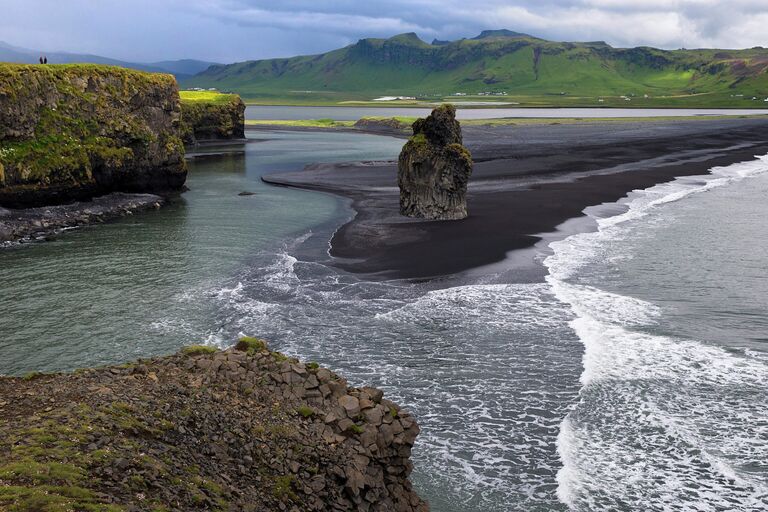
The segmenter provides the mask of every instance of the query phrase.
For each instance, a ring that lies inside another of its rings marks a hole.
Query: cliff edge
[[[212,91],[181,91],[182,107],[182,137],[185,143],[190,145],[201,142],[237,139],[244,139],[245,111],[246,107],[240,96],[233,94],[225,94]]]
[[[122,68],[96,65],[28,65],[0,64],[0,206],[13,207],[39,206],[89,198],[112,192],[156,192],[181,189],[186,179],[183,144],[180,137],[181,106],[176,81],[171,75],[145,73]]]
[[[408,478],[412,468],[409,456],[419,429],[413,418],[376,389],[349,387],[343,378],[313,363],[305,364],[268,349],[262,340],[243,337],[234,348],[222,351],[202,346],[188,347],[178,354],[125,365],[78,371],[72,374],[30,374],[22,378],[0,377],[0,510],[29,511],[49,510],[130,511],[404,511],[427,511],[429,506],[416,495]]]

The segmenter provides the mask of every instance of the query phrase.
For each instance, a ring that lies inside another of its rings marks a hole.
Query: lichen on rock
[[[470,152],[463,146],[461,127],[455,116],[456,112],[453,105],[446,104],[438,107],[425,119],[420,119],[413,123],[413,136],[404,146],[399,156],[398,177],[398,184],[400,188],[400,213],[406,216],[437,220],[455,220],[467,217],[466,191],[473,164]]]

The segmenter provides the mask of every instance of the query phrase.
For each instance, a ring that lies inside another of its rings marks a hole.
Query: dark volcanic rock
[[[227,101],[213,102],[189,101],[182,101],[182,115],[181,122],[182,137],[185,143],[190,145],[202,142],[238,139],[244,139],[245,113],[246,106],[239,95],[222,95]]]
[[[437,220],[455,220],[467,217],[466,194],[467,186],[473,165],[470,152],[462,145],[461,127],[455,116],[455,107],[451,105],[442,105],[434,110],[426,119],[419,119],[413,125],[414,136],[405,144],[399,158],[398,183],[400,190],[400,213],[406,216]]]
[[[86,225],[104,222],[150,209],[158,209],[166,203],[166,197],[150,194],[128,194],[115,192],[89,201],[17,210],[0,208],[0,247],[11,243],[44,240],[65,230]]]
[[[0,510],[35,510],[228,511],[237,512],[314,511],[428,512],[428,505],[414,492],[409,478],[412,468],[410,453],[420,429],[411,415],[386,399],[377,389],[349,387],[343,378],[313,363],[305,364],[269,350],[264,340],[243,337],[234,348],[220,352],[210,347],[188,347],[178,354],[114,367],[84,370],[67,375],[30,374],[22,378],[0,378],[0,487]]]

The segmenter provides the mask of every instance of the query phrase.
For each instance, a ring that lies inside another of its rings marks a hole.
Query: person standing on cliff
[[[48,62],[47,57],[46,55],[43,59],[43,64],[47,64]]]
[[[39,63],[42,64],[43,64],[43,59],[42,55],[39,59]]]

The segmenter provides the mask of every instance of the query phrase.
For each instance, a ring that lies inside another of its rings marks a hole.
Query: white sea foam
[[[550,245],[554,253],[544,261],[551,272],[547,279],[555,295],[570,306],[577,317],[570,324],[584,345],[582,384],[579,403],[561,424],[557,448],[564,466],[558,473],[558,498],[575,510],[684,510],[697,511],[734,510],[755,511],[768,509],[768,468],[764,465],[768,457],[768,415],[754,404],[767,402],[768,363],[764,354],[754,351],[731,351],[694,340],[661,335],[655,327],[661,310],[649,302],[599,289],[599,284],[582,279],[580,270],[596,262],[626,257],[614,252],[617,244],[631,235],[637,221],[649,222],[670,203],[768,171],[768,156],[753,161],[712,169],[712,176],[685,178],[632,193],[625,202],[625,212],[606,218],[597,218],[597,232],[578,234]]]
[[[517,285],[474,285],[431,291],[415,284],[360,281],[282,253],[266,255],[229,285],[214,285],[208,295],[222,309],[217,315],[225,329],[212,330],[207,341],[216,345],[234,337],[232,333],[256,333],[272,341],[276,349],[330,366],[357,384],[372,384],[386,390],[387,396],[417,413],[422,430],[413,458],[418,470],[412,476],[437,510],[507,512],[511,503],[523,510],[544,505],[558,511],[554,480],[559,464],[555,443],[560,422],[578,388],[579,365],[573,363],[581,347],[566,324],[572,317],[568,307],[557,300],[545,283]]]
[[[757,175],[768,172],[768,155],[759,157],[755,160],[724,167],[716,167],[711,170],[711,175],[680,178],[669,182],[631,193],[626,200],[619,202],[626,206],[626,212],[614,216],[596,219],[599,231],[574,235],[564,240],[551,243],[550,247],[555,253],[544,260],[549,270],[551,278],[559,280],[567,279],[583,264],[603,255],[607,250],[608,242],[615,238],[621,238],[629,232],[623,228],[622,224],[643,218],[653,213],[656,208],[685,198],[691,195],[700,193]]]
[[[541,326],[554,323],[562,322],[562,317],[552,311],[552,300],[542,293],[545,289],[540,285],[499,284],[495,285],[472,285],[441,289],[427,293],[416,300],[394,310],[376,314],[376,319],[399,322],[436,324],[444,328],[464,326],[471,322],[495,328],[507,328],[512,323],[523,323]],[[527,305],[525,309],[517,307],[523,302]]]

